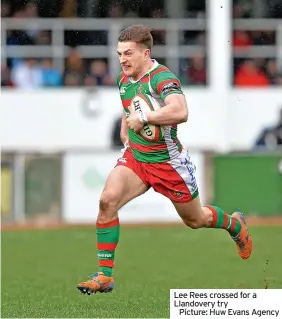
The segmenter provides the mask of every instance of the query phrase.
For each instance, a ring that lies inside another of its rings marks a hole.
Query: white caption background
[[[264,319],[282,319],[282,289],[199,289],[170,289],[170,318],[175,319],[187,317],[194,318],[228,318],[253,319],[257,318]]]

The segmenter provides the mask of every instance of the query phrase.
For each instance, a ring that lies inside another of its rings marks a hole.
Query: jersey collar
[[[131,83],[135,83],[139,82],[142,78],[151,72],[160,65],[159,64],[155,59],[152,59],[152,62],[154,62],[152,68],[149,70],[144,74],[137,80],[134,81],[131,77],[128,78]]]

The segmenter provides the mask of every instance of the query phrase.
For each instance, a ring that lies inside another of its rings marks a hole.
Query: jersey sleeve
[[[118,73],[120,74],[117,75],[116,81],[116,85],[119,87],[117,88],[120,88],[120,84],[121,80],[122,71]]]
[[[165,71],[155,74],[151,80],[151,84],[152,88],[160,97],[164,102],[165,98],[171,94],[183,94],[183,93],[180,81],[172,72],[168,71]]]

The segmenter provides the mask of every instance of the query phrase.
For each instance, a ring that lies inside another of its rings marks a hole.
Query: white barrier
[[[72,89],[42,90],[31,92],[8,90],[3,90],[1,98],[1,136],[2,150],[40,150],[61,149],[65,150],[87,148],[109,148],[114,121],[121,115],[122,110],[118,90],[114,88],[104,88],[99,90],[98,94],[87,95],[85,89]],[[220,93],[216,93],[207,89],[184,89],[188,102],[190,113],[188,122],[179,126],[179,137],[183,144],[191,149],[202,150],[226,151],[234,149],[247,150],[251,148],[262,127],[275,123],[282,104],[282,88],[277,89],[241,90],[230,90],[228,98],[224,99],[225,93],[221,98]],[[84,113],[87,108],[89,113]]]
[[[103,153],[69,153],[64,157],[63,168],[63,217],[67,223],[94,223],[97,217],[99,201],[100,195],[104,187],[107,176],[116,163],[117,159],[121,156],[121,152],[107,152]],[[163,196],[151,190],[127,204],[120,212],[120,219],[122,223],[163,222],[174,222],[181,221],[170,201]],[[203,154],[192,152],[190,156],[197,168],[196,174],[201,198],[205,198],[204,189]]]

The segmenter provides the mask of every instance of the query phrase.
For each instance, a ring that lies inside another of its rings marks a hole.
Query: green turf
[[[208,229],[200,230],[192,230],[183,227],[169,228],[122,228],[120,242],[117,253],[115,274],[116,280],[116,288],[111,294],[83,295],[76,290],[76,284],[96,270],[95,229],[42,230],[34,231],[2,231],[2,317],[51,317],[55,318],[65,317],[90,318],[101,317],[123,318],[146,317],[169,317],[169,288],[264,288],[265,276],[269,282],[269,288],[282,288],[282,250],[280,246],[282,239],[282,227],[276,227],[253,227],[254,250],[252,258],[246,261],[239,260],[235,246],[225,231]],[[265,261],[270,260],[264,273]]]

